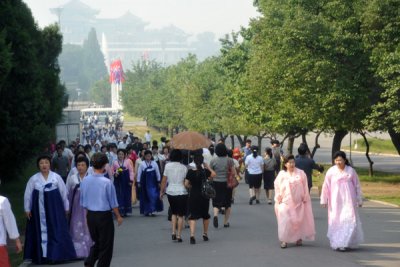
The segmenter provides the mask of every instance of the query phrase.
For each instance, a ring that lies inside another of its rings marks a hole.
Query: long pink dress
[[[302,170],[295,168],[295,169],[291,176],[290,173],[286,171],[280,171],[274,183],[275,191],[275,210],[278,226],[278,236],[280,241],[289,243],[293,243],[300,239],[305,240],[315,240],[315,227],[311,204],[311,199],[309,194],[306,175]],[[278,202],[281,198],[281,203]]]
[[[362,227],[358,212],[358,205],[362,205],[362,196],[360,184],[356,171],[351,167],[347,165],[342,172],[337,166],[333,166],[327,171],[322,189],[320,204],[328,204],[328,231],[327,236],[330,240],[330,244],[333,249],[344,248],[356,248],[359,244],[363,242],[363,234]]]

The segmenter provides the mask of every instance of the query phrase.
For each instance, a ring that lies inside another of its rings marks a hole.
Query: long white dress
[[[363,232],[358,210],[358,206],[362,204],[362,196],[360,184],[356,171],[351,167],[347,165],[342,172],[337,166],[333,166],[327,171],[322,189],[320,204],[328,204],[328,231],[327,236],[330,240],[330,244],[333,249],[344,248],[356,248],[359,244],[363,242]]]

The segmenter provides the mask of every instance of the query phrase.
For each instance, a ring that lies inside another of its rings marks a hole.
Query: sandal
[[[173,235],[172,233],[172,237],[171,235],[173,241],[175,241],[177,238],[175,233]]]
[[[205,233],[203,235],[203,240],[205,241],[209,241],[208,235]]]
[[[280,246],[282,249],[287,248],[287,243],[285,242],[281,242],[281,245]]]

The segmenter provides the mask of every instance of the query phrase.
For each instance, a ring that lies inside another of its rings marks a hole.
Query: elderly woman
[[[37,264],[48,263],[52,263],[70,260],[76,258],[75,250],[69,232],[66,215],[69,211],[69,203],[67,197],[67,191],[64,182],[60,176],[50,170],[51,157],[48,155],[43,155],[37,158],[37,166],[40,171],[29,179],[26,188],[24,198],[24,207],[27,218],[26,236],[25,241],[24,259],[32,260],[32,262]]]
[[[170,206],[172,215],[171,219],[172,233],[172,240],[182,242],[181,234],[183,226],[184,220],[183,216],[185,216],[187,212],[187,205],[188,193],[186,188],[184,182],[187,172],[187,167],[179,162],[182,160],[182,154],[180,150],[173,149],[170,154],[170,162],[165,165],[164,175],[161,184],[160,197],[161,201],[164,194],[166,192]],[[176,228],[178,232],[176,234]]]
[[[302,170],[295,168],[295,161],[293,155],[289,155],[283,159],[283,170],[279,172],[274,183],[275,191],[275,210],[278,226],[278,236],[281,243],[281,248],[286,248],[288,243],[294,243],[298,246],[302,246],[302,240],[315,240],[315,227],[311,204],[311,199],[309,194],[306,175]]]
[[[160,172],[157,164],[152,157],[152,153],[149,149],[144,152],[144,160],[140,164],[138,170],[137,181],[140,188],[140,214],[144,214],[146,216],[154,216],[154,212],[159,212],[163,211],[163,203],[160,199],[160,189],[159,184],[161,180]]]
[[[228,165],[229,167],[230,165],[232,173],[236,176],[236,172],[233,161],[232,159],[227,157],[228,153],[226,146],[222,143],[219,143],[215,148],[215,152],[218,158],[213,158],[210,163],[210,168],[217,174],[213,179],[213,184],[215,188],[216,192],[216,197],[212,200],[214,217],[213,218],[213,226],[218,229],[218,214],[220,209],[225,208],[224,226],[225,228],[230,226],[229,221],[231,210],[232,192],[232,188],[228,188],[227,185]]]
[[[355,170],[350,166],[345,154],[343,151],[339,151],[334,154],[333,158],[335,163],[327,172],[325,178],[322,189],[320,202],[323,207],[328,208],[328,231],[327,235],[330,241],[331,248],[341,251],[345,251],[350,248],[356,248],[359,244],[363,242],[363,231],[357,208],[362,207],[362,196],[359,179]]]
[[[80,185],[83,180],[87,175],[89,164],[89,160],[85,157],[77,157],[75,160],[75,165],[77,169],[78,173],[74,174],[67,179],[66,186],[68,193],[68,198],[70,206],[69,228],[70,232],[77,256],[79,258],[84,258],[88,256],[92,242],[89,231],[86,221],[86,212],[84,208],[80,205]]]

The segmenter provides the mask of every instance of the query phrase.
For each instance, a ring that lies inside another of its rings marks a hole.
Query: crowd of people
[[[24,207],[27,219],[24,253],[24,258],[36,264],[56,263],[83,258],[85,266],[110,266],[113,251],[114,229],[113,218],[120,226],[124,219],[132,214],[132,208],[138,201],[140,214],[151,217],[164,210],[163,197],[167,195],[171,225],[171,239],[175,242],[183,242],[182,231],[186,224],[190,229],[190,244],[196,244],[196,220],[203,219],[202,241],[209,241],[210,201],[212,206],[212,224],[217,229],[220,225],[219,215],[223,214],[222,225],[224,229],[230,227],[231,211],[236,189],[228,187],[228,176],[232,174],[238,180],[244,179],[249,188],[249,205],[260,204],[261,187],[263,183],[268,205],[274,205],[281,248],[286,248],[290,242],[300,247],[303,241],[315,240],[315,228],[310,195],[312,184],[311,175],[313,168],[323,172],[323,167],[316,164],[310,156],[307,144],[300,144],[297,157],[284,154],[278,140],[273,140],[270,147],[266,147],[264,155],[260,155],[259,148],[251,145],[250,139],[243,148],[228,149],[222,140],[206,148],[195,151],[171,150],[166,139],[162,138],[159,146],[157,141],[151,141],[151,132],[147,132],[143,143],[131,133],[118,137],[117,141],[100,140],[90,135],[89,141],[100,145],[100,150],[89,144],[84,146],[77,140],[67,147],[65,141],[59,141],[53,155],[45,154],[37,158],[38,172],[28,180],[24,197]],[[328,236],[332,248],[342,251],[356,247],[364,240],[358,210],[362,205],[360,184],[355,170],[349,165],[344,152],[340,151],[334,155],[335,165],[327,171],[321,194],[321,205],[328,208]],[[14,217],[7,199],[0,197],[0,229],[6,229],[12,239],[16,240],[17,251],[22,249]],[[202,192],[206,180],[212,181],[216,196],[210,200]],[[5,236],[0,236],[0,254],[5,255]]]

